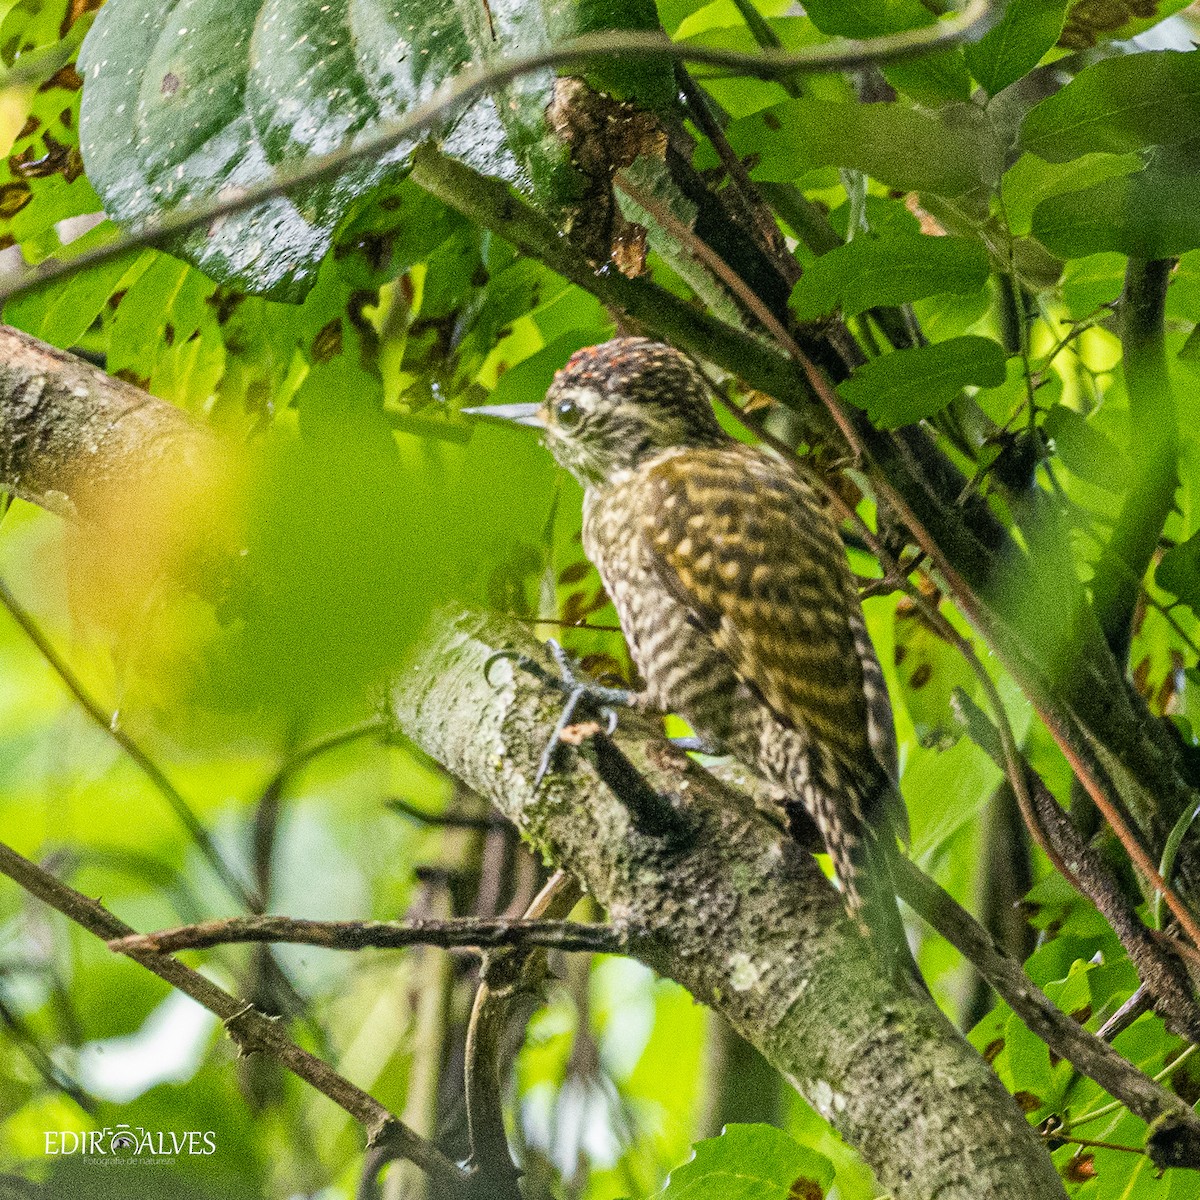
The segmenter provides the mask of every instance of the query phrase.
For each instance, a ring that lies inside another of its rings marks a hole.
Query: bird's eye
[[[555,403],[554,410],[556,423],[565,428],[572,428],[578,425],[582,416],[582,412],[576,401],[565,399]]]

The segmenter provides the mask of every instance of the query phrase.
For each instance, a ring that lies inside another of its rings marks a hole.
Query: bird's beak
[[[541,429],[546,428],[539,414],[540,407],[538,403],[532,402],[467,408],[460,410],[465,415],[509,422]]]

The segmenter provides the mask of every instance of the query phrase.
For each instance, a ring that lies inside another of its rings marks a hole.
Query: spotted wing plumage
[[[638,534],[650,548],[650,558],[659,580],[773,718],[759,738],[757,767],[783,785],[818,825],[847,895],[847,903],[901,975],[918,978],[896,905],[890,866],[896,835],[907,836],[907,814],[895,783],[895,744],[890,705],[840,538],[812,490],[786,465],[757,450],[737,445],[664,456],[643,472]]]
[[[739,445],[665,457],[645,473],[647,501],[640,512],[662,583],[701,623],[740,679],[753,689],[783,725],[807,733],[847,769],[860,769],[874,754],[858,633],[851,616],[860,615],[842,543],[811,489],[788,468],[764,454]]]

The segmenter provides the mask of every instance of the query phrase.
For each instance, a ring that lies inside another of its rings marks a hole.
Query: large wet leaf
[[[179,0],[109,0],[89,34],[78,63],[85,81],[80,140],[88,175],[112,217],[127,225],[187,208],[288,172],[307,159],[351,145],[428,99],[435,89],[472,61],[525,52],[597,27],[645,27],[654,19],[652,5],[635,0],[604,6],[566,5],[549,0],[495,0],[473,20],[452,0]],[[406,172],[415,139],[342,171],[334,181],[312,185],[179,238],[171,248],[219,282],[282,299],[299,298],[313,285],[318,265],[351,219],[360,232],[364,212],[375,231],[399,226],[406,218],[393,189]],[[556,83],[552,71],[525,75],[508,89],[448,114],[426,134],[473,167],[537,193],[553,210],[580,196],[581,185],[566,148],[545,117]],[[598,82],[653,104],[666,96],[654,71],[626,66]]]

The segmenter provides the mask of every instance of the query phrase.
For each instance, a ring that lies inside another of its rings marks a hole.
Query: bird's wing
[[[864,675],[852,619],[858,609],[843,545],[811,489],[786,466],[749,447],[699,449],[665,457],[650,467],[643,479],[646,490],[639,517],[663,585],[709,633],[740,679],[756,691],[781,722],[818,738],[840,761],[865,766],[872,756]]]

